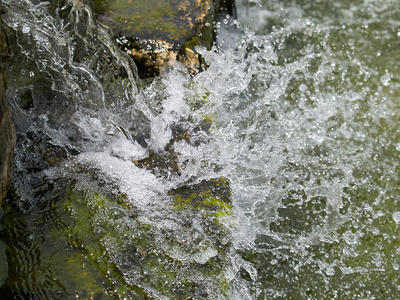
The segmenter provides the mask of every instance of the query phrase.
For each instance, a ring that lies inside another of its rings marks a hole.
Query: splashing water
[[[250,262],[253,268],[243,267],[242,277],[253,283],[252,292],[258,299],[358,299],[399,298],[400,287],[397,276],[399,255],[398,196],[398,128],[399,42],[399,7],[396,1],[375,2],[367,1],[254,1],[248,16],[240,5],[238,9],[241,25],[250,27],[236,50],[228,47],[223,53],[202,53],[209,62],[211,68],[194,79],[205,83],[216,99],[215,112],[218,117],[215,136],[219,141],[225,176],[231,179],[236,219],[240,220],[235,233],[236,247],[246,262]]]
[[[152,285],[143,263],[134,268],[128,261],[152,260],[144,253],[153,247],[155,255],[169,262],[160,265],[171,270],[184,265],[183,271],[174,274],[182,279],[192,272],[193,294],[197,298],[261,299],[397,299],[400,294],[399,268],[400,260],[400,229],[398,180],[400,137],[397,128],[399,124],[399,80],[400,8],[396,0],[382,1],[267,1],[257,0],[246,3],[237,2],[238,20],[227,17],[222,20],[218,45],[211,51],[197,49],[207,62],[208,68],[192,78],[179,67],[155,80],[143,92],[151,113],[142,112],[151,124],[145,147],[120,135],[104,148],[87,147],[67,163],[44,170],[45,176],[56,180],[75,166],[85,170],[82,174],[63,175],[67,178],[78,178],[79,186],[104,185],[102,191],[116,185],[109,194],[124,194],[129,200],[105,210],[107,200],[101,197],[69,195],[56,210],[58,218],[64,221],[61,207],[68,207],[70,215],[77,217],[81,205],[87,205],[105,252],[124,276],[108,284],[120,295],[136,296],[119,290],[120,286],[139,287],[150,290],[153,297],[172,297],[159,286],[172,278],[156,280]],[[226,235],[194,213],[183,213],[171,208],[171,189],[184,196],[186,186],[201,187],[204,181],[214,178],[229,178],[233,216],[223,224],[230,232]],[[195,267],[216,259],[221,250],[222,243],[228,258],[221,258],[218,267],[224,269],[223,280],[211,280]],[[77,126],[91,136],[93,125],[104,126],[104,118],[98,122],[88,119]],[[70,231],[71,244],[79,244],[82,232]],[[212,289],[213,284],[224,286],[223,281],[232,282],[232,289]],[[138,235],[151,235],[151,240],[138,245]],[[59,282],[60,286],[76,288],[72,283]],[[89,109],[91,116],[98,119],[98,111]],[[123,119],[123,128],[139,128],[127,125],[128,119]],[[174,277],[176,287],[185,282]],[[139,250],[133,254],[129,249],[133,245]],[[124,236],[123,242],[115,236]]]

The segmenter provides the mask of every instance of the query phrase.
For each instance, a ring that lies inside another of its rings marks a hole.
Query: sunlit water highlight
[[[248,13],[245,4],[238,0],[238,20],[222,18],[218,47],[210,51],[198,49],[210,66],[193,78],[178,68],[157,79],[145,89],[144,93],[154,116],[148,113],[151,124],[147,149],[120,136],[107,143],[104,149],[82,153],[63,168],[53,168],[45,172],[49,178],[63,177],[72,166],[94,170],[102,185],[117,185],[116,190],[127,195],[139,216],[135,223],[125,216],[132,210],[116,206],[115,215],[122,214],[120,226],[112,217],[107,225],[123,236],[130,229],[135,234],[127,239],[133,244],[143,225],[153,226],[171,235],[178,234],[184,227],[179,215],[169,208],[168,190],[185,184],[223,176],[230,180],[234,216],[226,225],[230,229],[234,252],[230,256],[226,275],[233,283],[233,293],[219,297],[234,299],[398,299],[400,295],[400,280],[398,276],[400,261],[400,195],[398,189],[399,156],[400,152],[399,113],[400,6],[396,0],[380,1],[249,1]],[[204,263],[216,255],[215,244],[205,245],[192,258],[174,244],[168,244],[165,234],[156,235],[154,243],[177,260]],[[132,162],[147,157],[149,152],[162,153],[168,145],[179,173],[137,168]],[[173,141],[173,128],[178,124],[192,134],[189,141],[182,139]],[[112,255],[122,253],[113,237],[106,237],[103,244]],[[194,131],[195,127],[206,119],[212,123],[210,130]],[[134,270],[128,270],[126,276],[128,283],[136,284]],[[96,223],[108,219],[97,210]],[[124,254],[116,264],[123,265],[130,257]],[[93,185],[83,176],[79,184],[83,186]],[[81,127],[91,135],[89,121]]]

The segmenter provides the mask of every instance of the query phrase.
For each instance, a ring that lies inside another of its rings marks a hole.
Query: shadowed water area
[[[398,299],[400,295],[400,194],[399,190],[400,118],[399,108],[400,6],[397,0],[377,1],[305,1],[237,1],[238,20],[225,15],[215,25],[218,35],[217,46],[210,51],[197,47],[209,67],[193,77],[179,67],[157,78],[142,91],[132,61],[118,49],[109,30],[95,21],[90,3],[69,0],[51,3],[25,0],[16,3],[4,1],[5,17],[14,54],[9,63],[9,85],[7,96],[12,107],[18,135],[12,190],[0,212],[0,298],[13,299]]]

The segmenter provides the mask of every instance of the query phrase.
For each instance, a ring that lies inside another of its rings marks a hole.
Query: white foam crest
[[[245,49],[240,49],[237,51],[230,49],[224,52],[218,52],[215,48],[211,51],[207,51],[204,47],[195,49],[205,58],[210,65],[206,71],[200,73],[194,78],[195,82],[199,82],[203,85],[207,87],[207,89],[221,101],[225,101],[228,100],[227,95],[232,94],[238,94],[246,89],[251,79],[251,72],[247,72],[245,71],[248,66],[245,60]]]
[[[174,151],[179,154],[179,163],[185,168],[182,168],[180,177],[179,181],[185,182],[184,181],[194,177],[200,180],[207,178],[213,177],[214,175],[221,176],[214,173],[214,167],[220,165],[221,165],[221,154],[218,145],[211,141],[208,143],[202,144],[198,146],[193,146],[184,141],[179,141],[174,144]]]
[[[184,86],[188,81],[188,74],[176,69],[172,69],[170,72],[165,74],[162,78],[162,84],[166,87],[164,94],[165,99],[161,101],[162,109],[161,113],[152,120],[151,127],[151,134],[149,146],[153,151],[158,152],[164,150],[166,146],[172,137],[172,131],[171,127],[174,123],[179,121],[179,120],[187,117],[189,112],[189,107],[185,101],[185,90]]]
[[[147,205],[161,205],[163,197],[161,195],[165,195],[169,187],[153,174],[146,170],[137,167],[130,161],[111,156],[108,152],[87,152],[78,156],[78,161],[79,163],[99,170],[98,175],[108,182],[117,182],[121,193],[128,195],[128,196],[136,207],[145,209]],[[157,203],[155,203],[155,199],[157,199]]]
[[[158,152],[164,150],[167,144],[168,144],[172,137],[172,132],[171,127],[170,118],[167,117],[167,118],[163,115],[159,115],[152,120],[151,125],[151,134],[150,141],[149,145],[153,151]]]
[[[146,158],[148,155],[148,149],[144,148],[135,141],[129,140],[125,138],[120,138],[118,139],[117,139],[109,146],[111,155],[126,161],[131,162],[135,160],[140,160]]]

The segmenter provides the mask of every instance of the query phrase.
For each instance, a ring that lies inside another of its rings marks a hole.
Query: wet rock
[[[199,183],[180,187],[169,192],[175,197],[174,206],[176,210],[188,210],[207,218],[212,219],[218,224],[220,218],[225,218],[232,215],[231,194],[229,181],[223,177],[218,178],[212,178],[208,180],[204,180]]]
[[[11,183],[11,175],[13,151],[16,141],[14,124],[12,124],[9,106],[5,97],[5,90],[8,84],[7,80],[7,76],[5,72],[6,68],[6,61],[10,54],[6,36],[1,19],[0,19],[0,204],[4,197]]]
[[[53,299],[57,293],[59,299],[96,299],[95,295],[102,295],[102,299],[231,299],[232,282],[228,275],[230,271],[232,251],[232,234],[220,221],[231,213],[229,183],[225,178],[217,178],[196,183],[171,190],[169,198],[159,203],[163,208],[162,216],[148,207],[144,208],[140,206],[141,199],[127,197],[122,194],[109,195],[106,188],[102,189],[99,185],[89,187],[81,184],[82,180],[65,181],[59,180],[50,186],[47,179],[36,183],[37,197],[35,213],[8,210],[4,216],[2,238],[7,246],[7,250],[15,259],[10,265],[10,275],[0,290],[0,298],[10,295],[18,295],[21,284],[29,291],[36,291],[40,299]],[[184,199],[188,194],[195,201],[183,205],[175,199]],[[224,206],[225,216],[214,214],[221,209],[220,205]],[[203,209],[208,213],[198,213]],[[36,274],[33,280],[31,273]]]
[[[183,63],[192,74],[198,72],[201,62],[199,55],[194,51],[196,46],[203,46],[210,50],[215,40],[214,22],[220,10],[233,14],[233,0],[198,0],[194,1],[182,0],[150,0],[144,2],[140,0],[115,0],[111,1],[95,0],[95,6],[98,13],[98,19],[113,30],[116,39],[121,48],[133,58],[139,69],[139,77],[144,78],[158,76],[164,63],[173,60],[177,60]]]
[[[12,108],[12,115],[18,135],[18,145],[16,151],[19,163],[15,170],[22,174],[33,171],[41,171],[62,162],[65,159],[82,151],[101,150],[115,139],[144,140],[150,130],[150,118],[152,113],[145,102],[141,89],[136,67],[131,59],[119,49],[108,29],[98,25],[93,15],[90,2],[70,1],[59,0],[45,3],[38,1],[15,3],[11,1],[4,1],[4,21],[9,33],[12,55],[9,60],[7,69],[9,86],[6,96]],[[46,19],[46,30],[42,30],[38,20]],[[10,162],[6,162],[4,170],[9,169]],[[9,115],[8,110],[4,115],[4,121]],[[1,146],[8,144],[2,141]],[[1,155],[8,154],[4,150]]]

